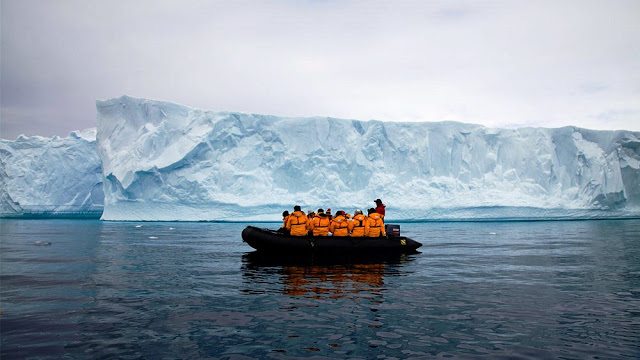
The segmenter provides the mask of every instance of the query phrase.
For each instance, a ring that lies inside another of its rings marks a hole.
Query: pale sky
[[[494,127],[557,127],[572,125],[588,128],[640,130],[640,0],[389,1],[199,0],[1,0],[1,110],[0,137],[13,140],[18,134],[52,136],[96,126],[95,100],[127,95],[179,103],[196,108],[298,117],[325,116],[348,119],[394,121],[458,121]]]

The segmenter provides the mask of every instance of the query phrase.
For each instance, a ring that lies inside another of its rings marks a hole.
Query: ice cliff
[[[640,133],[627,131],[595,131],[572,127],[549,129],[544,128],[492,129],[477,125],[450,122],[430,123],[400,123],[344,120],[331,118],[291,118],[228,112],[204,111],[170,103],[124,97],[97,102],[98,118],[97,147],[104,177],[105,204],[103,220],[277,220],[282,211],[298,203],[306,209],[327,208],[348,210],[371,207],[375,198],[383,198],[390,219],[574,218],[640,216]],[[86,204],[91,198],[85,190],[80,194],[73,194],[76,188],[67,188],[60,196],[74,196],[66,202]],[[57,158],[53,157],[36,166],[22,166],[18,169],[26,175],[44,165],[55,171]],[[88,173],[93,185],[98,184],[95,164],[86,169],[76,169],[73,181]],[[20,193],[33,205],[42,192],[29,188],[26,179]],[[13,202],[26,203],[22,197]]]
[[[204,111],[170,103],[125,97],[97,102],[99,128],[71,133],[67,138],[21,137],[13,141],[0,139],[0,216],[100,216],[108,220],[277,220],[282,211],[298,203],[307,209],[322,207],[348,210],[371,207],[374,199],[380,197],[388,204],[388,219],[518,219],[640,217],[640,133],[627,131],[595,131],[571,127],[555,129],[532,128],[514,129],[491,129],[476,125],[457,123],[383,123],[321,118],[290,118],[226,112]]]
[[[102,172],[100,160],[96,151],[96,128],[83,131],[72,131],[67,138],[56,137],[48,138],[38,136],[28,137],[21,135],[15,141],[0,139],[0,216],[6,217],[37,216],[66,216],[99,217],[103,210],[104,196],[102,188]]]

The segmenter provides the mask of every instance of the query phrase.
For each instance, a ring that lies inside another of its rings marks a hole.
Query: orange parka
[[[333,233],[333,236],[348,236],[349,232],[348,228],[349,224],[349,221],[343,215],[339,215],[332,219],[330,224],[329,231]]]
[[[311,220],[309,228],[313,233],[313,236],[328,236],[329,229],[330,223],[330,219],[326,215],[322,214],[318,214]]]
[[[365,228],[365,236],[372,237],[386,236],[383,219],[381,214],[377,213],[371,213],[367,218]]]
[[[283,226],[282,224],[281,228],[286,228],[287,223],[290,216],[291,215],[286,215],[288,216],[284,216],[283,219]]]
[[[307,226],[308,220],[305,214],[301,211],[294,211],[289,217],[287,222],[286,229],[289,230],[291,235],[298,236],[303,236],[307,235]]]
[[[353,218],[349,223],[349,231],[352,237],[361,237],[365,236],[365,230],[367,219],[363,214],[358,214],[353,217]]]

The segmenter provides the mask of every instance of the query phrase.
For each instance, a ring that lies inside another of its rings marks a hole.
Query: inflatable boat
[[[410,238],[393,234],[387,237],[372,238],[368,237],[303,236],[293,236],[273,230],[260,228],[248,225],[242,232],[243,241],[259,252],[279,254],[300,254],[319,253],[323,254],[336,253],[415,253],[422,244]]]

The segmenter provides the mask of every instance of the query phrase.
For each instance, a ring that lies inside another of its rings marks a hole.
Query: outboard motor
[[[400,225],[394,224],[385,224],[385,228],[386,234],[390,237],[399,237],[400,235]]]

